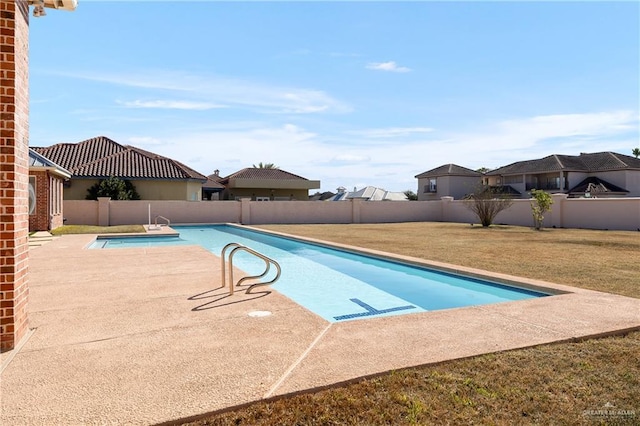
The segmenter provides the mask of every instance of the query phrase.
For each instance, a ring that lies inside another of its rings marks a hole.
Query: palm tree
[[[632,151],[632,153],[635,157],[636,158],[640,157],[640,148],[634,148]]]
[[[278,169],[280,168],[273,163],[264,163],[264,165],[261,161],[257,166],[254,164],[253,163],[253,168],[268,169]]]

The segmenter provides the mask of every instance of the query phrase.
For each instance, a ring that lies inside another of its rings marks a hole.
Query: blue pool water
[[[97,239],[90,248],[122,248],[197,244],[218,255],[226,244],[237,241],[274,259],[282,266],[281,278],[271,286],[296,302],[331,322],[362,318],[403,314],[527,299],[549,295],[540,292],[415,266],[260,232],[227,225],[207,225],[203,226],[172,226],[179,233],[179,237],[133,237]],[[259,274],[265,269],[263,261],[242,251],[234,255],[234,265],[250,274]]]

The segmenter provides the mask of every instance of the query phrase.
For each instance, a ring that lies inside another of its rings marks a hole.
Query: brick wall
[[[22,0],[0,0],[0,257],[0,351],[10,350],[15,347],[28,330],[27,306],[28,292],[28,121],[29,114],[28,77],[29,9],[26,2]]]

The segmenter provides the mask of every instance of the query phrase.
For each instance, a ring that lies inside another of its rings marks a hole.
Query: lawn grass
[[[352,384],[270,401],[263,401],[187,424],[196,425],[243,425],[318,424],[325,425],[492,424],[501,425],[524,424],[640,424],[640,331],[625,335],[509,351],[392,372]],[[557,229],[548,229],[541,232],[522,227],[496,226],[489,229],[449,223],[405,223],[399,224],[313,225],[269,225],[262,228],[427,259],[445,262],[640,298],[640,232],[629,232]]]
[[[53,235],[82,234],[97,234],[120,233],[144,233],[146,229],[141,225],[130,225],[108,226],[71,225],[64,225],[51,231],[52,236]]]

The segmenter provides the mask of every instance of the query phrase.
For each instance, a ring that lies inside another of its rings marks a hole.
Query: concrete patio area
[[[57,238],[30,249],[30,334],[19,348],[3,354],[0,387],[1,425],[154,424],[193,416],[260,399],[334,384],[386,371],[481,354],[640,328],[640,300],[530,280],[521,281],[570,293],[524,301],[336,323],[329,323],[275,291],[259,289],[249,296],[238,290],[229,298],[227,289],[220,288],[220,258],[197,246],[101,250],[85,249],[95,236],[75,235]],[[267,316],[251,316],[260,311],[272,312]]]

